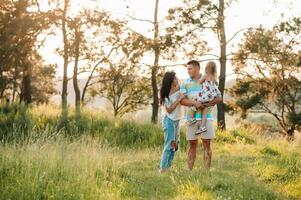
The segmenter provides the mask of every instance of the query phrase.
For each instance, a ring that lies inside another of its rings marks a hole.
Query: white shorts
[[[197,122],[191,125],[190,125],[186,123],[186,139],[189,140],[206,139],[214,139],[215,137],[215,131],[213,122],[215,121],[211,120],[208,120],[207,118],[206,124],[207,132],[202,133],[198,135],[195,135],[196,132],[198,128],[198,123],[201,123],[201,121],[197,121]]]

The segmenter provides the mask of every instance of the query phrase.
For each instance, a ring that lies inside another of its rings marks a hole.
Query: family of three
[[[202,139],[203,148],[204,152],[203,156],[206,169],[210,168],[212,155],[211,146],[211,140],[215,138],[215,132],[213,122],[213,117],[211,112],[213,106],[222,101],[221,94],[217,86],[217,73],[216,64],[213,62],[208,62],[204,70],[204,75],[200,71],[200,66],[199,62],[195,60],[192,60],[187,63],[187,71],[190,77],[180,85],[176,75],[174,71],[166,72],[164,75],[160,92],[160,102],[162,106],[163,115],[162,116],[162,124],[164,136],[164,146],[160,166],[160,172],[166,172],[171,166],[175,153],[178,149],[180,132],[180,127],[179,123],[182,118],[181,106],[185,106],[186,138],[188,142],[188,169],[192,171],[195,162],[197,149],[198,139]]]

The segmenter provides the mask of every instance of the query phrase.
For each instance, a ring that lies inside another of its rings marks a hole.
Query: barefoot
[[[167,169],[159,169],[159,173],[162,173],[160,174],[164,173],[168,171]]]

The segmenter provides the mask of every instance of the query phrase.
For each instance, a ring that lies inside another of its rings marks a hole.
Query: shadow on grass
[[[216,166],[210,173],[196,165],[195,169],[191,172],[186,170],[186,154],[177,155],[172,168],[167,174],[159,174],[156,167],[158,160],[153,160],[141,162],[130,162],[123,166],[120,170],[128,175],[124,179],[125,184],[122,193],[123,198],[144,199],[245,199],[264,199],[268,200],[281,199],[286,199],[285,197],[274,192],[271,188],[248,171],[248,164],[253,165],[251,164],[255,161],[254,156],[246,157],[231,157],[231,160],[224,155],[219,155],[212,165]],[[200,161],[201,156],[197,157]]]
[[[125,184],[121,195],[126,198],[137,199],[174,199],[176,192],[176,185],[172,179],[169,173],[163,174],[159,173],[156,167],[157,161],[153,160],[151,161],[137,162],[132,162],[125,165],[120,169],[121,173],[128,174],[123,179]]]

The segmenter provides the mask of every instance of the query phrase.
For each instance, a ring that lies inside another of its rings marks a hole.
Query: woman
[[[179,122],[182,116],[181,109],[180,101],[187,95],[181,94],[179,90],[179,83],[177,78],[175,72],[165,72],[162,83],[162,87],[160,91],[160,103],[163,107],[162,125],[164,134],[164,148],[162,154],[162,158],[160,164],[160,172],[162,173],[166,171],[171,165],[176,150],[178,147],[179,129],[180,131]]]

